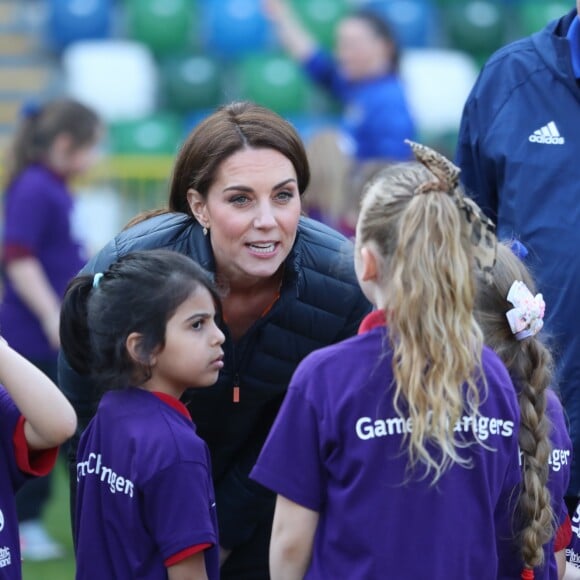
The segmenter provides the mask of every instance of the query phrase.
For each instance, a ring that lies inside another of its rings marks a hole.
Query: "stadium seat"
[[[436,25],[437,12],[430,0],[370,0],[363,4],[364,7],[371,9],[385,17],[392,27],[397,39],[403,47],[423,47],[431,43]]]
[[[311,90],[309,82],[298,65],[288,57],[268,54],[259,54],[246,57],[239,64],[239,90],[242,97],[271,108],[281,114],[286,113],[303,111],[308,109],[311,96]]]
[[[305,26],[321,45],[328,49],[333,48],[334,44],[336,26],[340,20],[348,11],[348,4],[346,0],[293,0],[292,4],[295,12]]]
[[[126,5],[129,36],[133,39],[144,43],[157,55],[162,55],[177,51],[184,50],[192,44],[191,40],[194,35],[194,19],[195,3],[191,0],[126,0]]]
[[[340,116],[336,115],[323,115],[307,113],[286,114],[285,117],[294,127],[299,134],[302,140],[306,143],[317,132],[324,129],[336,129],[340,127]]]
[[[203,24],[200,31],[204,51],[224,58],[239,58],[251,53],[265,50],[273,41],[270,26],[263,13],[261,0],[204,0],[201,6],[201,17]]]
[[[222,96],[220,65],[218,61],[210,56],[191,54],[169,57],[160,64],[163,91],[166,107],[182,112],[189,112],[193,110],[213,107],[219,103]]]
[[[463,52],[452,50],[425,48],[427,49],[410,49],[404,52],[401,62],[401,74],[406,90],[410,108],[415,119],[419,133],[437,136],[449,135],[458,130],[464,105],[478,75],[478,68],[473,58]]]
[[[112,121],[139,118],[150,114],[155,110],[157,93],[157,68],[150,51],[143,45],[131,41],[121,40],[104,40],[100,41],[82,41],[73,44],[63,51],[62,61],[66,93],[80,100],[95,108],[105,121]]]
[[[106,38],[110,36],[112,20],[112,0],[50,0],[46,3],[47,11],[47,39],[52,47],[60,51],[75,41]]]
[[[557,1],[545,1],[539,2],[536,0],[527,0],[520,5],[519,10],[519,22],[520,26],[518,31],[521,36],[527,36],[538,31],[551,21],[556,19],[569,12],[572,6],[571,2]]]
[[[507,39],[506,31],[509,24],[509,20],[505,13],[506,8],[503,4],[489,0],[469,0],[448,5],[443,11],[445,24],[450,45],[457,49],[466,51],[481,60],[485,58],[506,43]]]
[[[113,154],[132,155],[175,155],[182,141],[182,120],[177,116],[170,113],[157,113],[148,117],[131,121],[121,121],[110,124],[108,136],[109,151]]]

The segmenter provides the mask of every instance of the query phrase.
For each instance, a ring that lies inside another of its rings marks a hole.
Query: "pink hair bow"
[[[517,340],[521,340],[536,335],[543,327],[543,320],[545,309],[545,304],[542,294],[537,294],[533,296],[527,286],[522,281],[515,281],[508,292],[507,301],[511,303],[514,308],[505,313],[511,329]]]

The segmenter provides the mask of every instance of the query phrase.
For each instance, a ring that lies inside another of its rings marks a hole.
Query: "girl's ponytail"
[[[93,285],[93,276],[85,275],[74,278],[69,284],[61,306],[60,333],[61,349],[71,367],[78,373],[85,375],[91,372],[91,346],[88,322],[88,302]]]
[[[434,470],[434,483],[452,463],[466,464],[467,460],[460,455],[460,448],[466,444],[454,435],[454,426],[464,412],[471,417],[477,417],[481,394],[477,381],[484,379],[481,370],[482,334],[473,316],[475,294],[474,265],[488,273],[495,260],[495,238],[493,225],[470,200],[464,198],[458,182],[459,169],[432,150],[416,144],[411,144],[420,163],[390,166],[378,175],[367,187],[359,220],[358,239],[361,243],[372,242],[384,259],[386,294],[388,298],[389,335],[393,350],[393,369],[395,381],[395,407],[401,416],[408,415],[413,426],[408,436],[410,465],[422,463],[428,472]],[[429,444],[435,444],[439,452],[433,454]]]
[[[549,418],[546,412],[548,391],[553,375],[553,363],[551,353],[536,333],[542,325],[536,325],[533,331],[512,328],[506,315],[515,306],[507,298],[515,282],[524,284],[530,292],[534,291],[533,281],[524,264],[518,259],[507,245],[499,244],[496,261],[491,281],[480,280],[476,299],[476,315],[483,331],[486,343],[495,350],[507,367],[517,389],[521,413],[519,435],[519,443],[522,460],[522,488],[519,500],[518,521],[522,559],[527,567],[532,568],[542,564],[544,557],[542,546],[553,536],[554,528],[550,494],[547,485],[551,448],[549,437],[551,428]]]

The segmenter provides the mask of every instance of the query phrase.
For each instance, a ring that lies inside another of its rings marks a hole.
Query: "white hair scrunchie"
[[[512,332],[518,341],[529,337],[534,336],[542,329],[545,310],[545,304],[542,294],[536,294],[534,297],[523,281],[515,281],[510,288],[506,299],[515,307],[505,313]]]

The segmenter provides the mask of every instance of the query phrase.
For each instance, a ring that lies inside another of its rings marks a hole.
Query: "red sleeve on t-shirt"
[[[176,564],[200,552],[212,547],[213,544],[209,543],[203,543],[185,549],[177,553],[166,559],[164,563],[167,568]]]
[[[15,260],[32,257],[36,257],[32,249],[23,245],[14,243],[8,243],[4,246],[2,259],[5,265]]]
[[[558,552],[566,548],[570,543],[572,539],[572,532],[571,521],[569,515],[567,515],[565,520],[557,530],[555,535],[554,548],[554,552]]]
[[[27,443],[24,430],[25,418],[20,416],[13,435],[13,441],[16,463],[19,469],[23,472],[37,477],[47,475],[52,469],[56,462],[58,454],[58,447],[42,450],[30,450]]]

